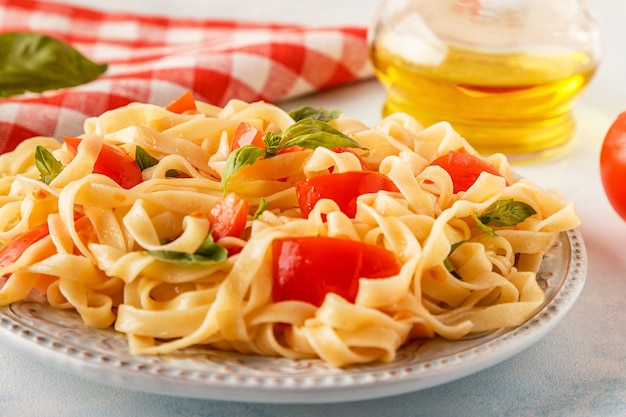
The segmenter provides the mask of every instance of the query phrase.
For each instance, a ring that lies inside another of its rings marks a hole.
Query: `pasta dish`
[[[559,233],[578,227],[579,219],[572,204],[562,201],[562,195],[514,175],[504,154],[481,156],[445,121],[426,128],[404,113],[393,114],[372,127],[333,110],[305,107],[288,112],[270,103],[233,100],[221,109],[185,95],[165,107],[136,102],[86,120],[81,137],[31,138],[0,158],[0,305],[28,300],[46,303],[55,308],[75,310],[88,327],[109,328],[126,335],[131,353],[143,355],[167,354],[192,346],[293,359],[319,358],[335,366],[393,360],[398,350],[409,341],[439,337],[454,340],[473,333],[520,325],[538,309],[545,297],[535,277],[543,256]]]

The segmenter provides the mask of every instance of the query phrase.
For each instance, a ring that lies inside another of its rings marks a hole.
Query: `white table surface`
[[[600,70],[577,104],[578,131],[570,151],[553,159],[515,166],[517,171],[544,186],[563,189],[566,199],[574,202],[583,222],[580,229],[586,243],[589,262],[587,282],[582,294],[570,312],[552,332],[531,347],[508,360],[471,376],[427,390],[381,399],[344,403],[308,405],[279,405],[197,400],[156,395],[116,388],[69,374],[40,362],[0,342],[0,417],[45,416],[81,417],[100,416],[110,417],[121,416],[319,417],[350,416],[366,417],[423,416],[452,417],[475,416],[542,416],[546,417],[577,416],[625,416],[626,409],[626,224],[613,212],[604,195],[599,176],[598,163],[601,141],[611,122],[619,112],[626,109],[626,3],[622,0],[588,0],[599,20],[604,36],[604,56]],[[175,16],[238,17],[245,19],[307,23],[313,25],[346,24],[367,24],[377,6],[376,0],[304,1],[187,0],[183,2],[171,0],[106,0],[93,7]],[[305,104],[342,108],[345,113],[372,124],[378,121],[384,92],[375,79],[285,103],[285,108]],[[94,3],[87,0],[65,0],[77,4]]]

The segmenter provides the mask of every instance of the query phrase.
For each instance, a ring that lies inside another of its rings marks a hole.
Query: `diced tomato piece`
[[[17,261],[28,247],[43,239],[49,235],[49,227],[46,222],[19,235],[9,242],[0,252],[0,267],[5,267],[10,265]],[[47,290],[50,285],[59,278],[41,273],[33,285],[34,292],[40,296],[45,296]],[[75,226],[79,234],[87,240],[89,233],[93,233],[91,224],[88,218],[78,214],[75,218]],[[0,277],[0,288],[2,285],[3,281],[8,281],[12,277],[8,273],[5,277]],[[56,251],[54,245],[51,241],[47,251],[52,252],[47,255],[49,255]],[[27,299],[32,299],[33,293],[31,293]],[[42,253],[40,255],[47,256]],[[39,296],[36,300],[40,300]]]
[[[210,211],[208,216],[212,231],[213,239],[216,241],[224,237],[240,237],[246,226],[249,207],[249,202],[241,198],[235,193],[230,193],[223,199],[218,201]]]
[[[375,193],[382,190],[386,191],[395,192],[399,191],[393,182],[387,177],[375,171],[347,171],[349,172],[327,174],[314,177],[295,183],[295,189],[302,215],[306,218],[319,200],[324,198],[331,199],[337,203],[341,211],[352,218],[356,215],[356,200],[361,194]]]
[[[110,178],[122,187],[126,189],[130,189],[143,181],[141,170],[136,162],[130,155],[120,148],[103,142],[101,150],[95,162],[94,166],[93,173],[101,174]],[[78,147],[82,139],[71,137],[62,137],[69,151],[76,156]]]
[[[272,295],[275,302],[287,300],[298,300],[307,302],[318,306],[322,304],[327,293],[334,293],[353,303],[358,292],[359,278],[383,278],[397,275],[400,271],[401,266],[394,253],[381,247],[341,238],[309,236],[307,237],[291,237],[276,239],[272,242],[272,262],[273,284]]]
[[[455,150],[443,155],[431,162],[431,165],[436,165],[441,167],[447,171],[451,178],[453,183],[453,192],[456,193],[463,191],[467,191],[476,181],[482,172],[487,172],[491,174],[501,176],[494,166],[475,156],[467,153],[461,150]]]
[[[167,110],[174,113],[181,114],[188,112],[196,112],[197,108],[194,96],[190,90],[188,90],[180,96],[171,101],[165,108]]]
[[[243,146],[248,145],[255,145],[262,148],[266,148],[263,141],[263,132],[251,125],[245,122],[241,122],[238,126],[233,137],[230,150],[231,152]]]
[[[17,236],[8,243],[0,252],[0,267],[5,267],[14,263],[28,247],[49,235],[49,228],[47,223],[43,223]]]

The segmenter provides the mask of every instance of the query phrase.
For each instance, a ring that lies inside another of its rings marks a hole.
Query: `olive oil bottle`
[[[402,3],[406,9],[400,10],[399,1],[387,0],[382,7],[379,18],[370,33],[370,56],[376,75],[386,89],[387,95],[382,114],[405,112],[412,115],[425,126],[441,121],[447,121],[479,151],[485,153],[501,152],[513,159],[524,159],[545,154],[561,147],[569,141],[576,129],[572,111],[576,99],[592,79],[598,64],[598,35],[593,26],[556,18],[560,26],[549,31],[544,21],[540,29],[527,28],[526,18],[545,10],[535,10],[555,1],[540,2],[529,0],[472,2],[468,0],[415,0]],[[527,6],[522,17],[515,15],[519,10],[514,7]],[[490,3],[497,4],[499,8],[486,9]],[[566,28],[570,32],[553,34]],[[590,32],[581,33],[582,28],[588,28]],[[474,9],[467,9],[469,3],[473,4]],[[569,1],[560,4],[582,3]]]

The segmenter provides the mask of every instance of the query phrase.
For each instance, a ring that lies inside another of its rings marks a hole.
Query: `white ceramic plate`
[[[97,381],[134,390],[185,397],[252,402],[297,403],[323,403],[376,398],[425,389],[457,379],[490,367],[509,358],[530,346],[551,331],[570,309],[582,291],[586,275],[587,263],[584,243],[578,229],[560,235],[550,252],[545,256],[538,278],[546,293],[546,302],[533,317],[519,327],[455,341],[433,340],[421,345],[413,344],[402,348],[393,362],[337,369],[318,360],[293,360],[259,357],[189,348],[177,355],[151,356],[133,356],[128,353],[125,336],[114,331],[86,328],[76,313],[56,310],[39,304],[19,303],[0,308],[0,340],[10,342],[18,348],[37,359],[71,373]]]

